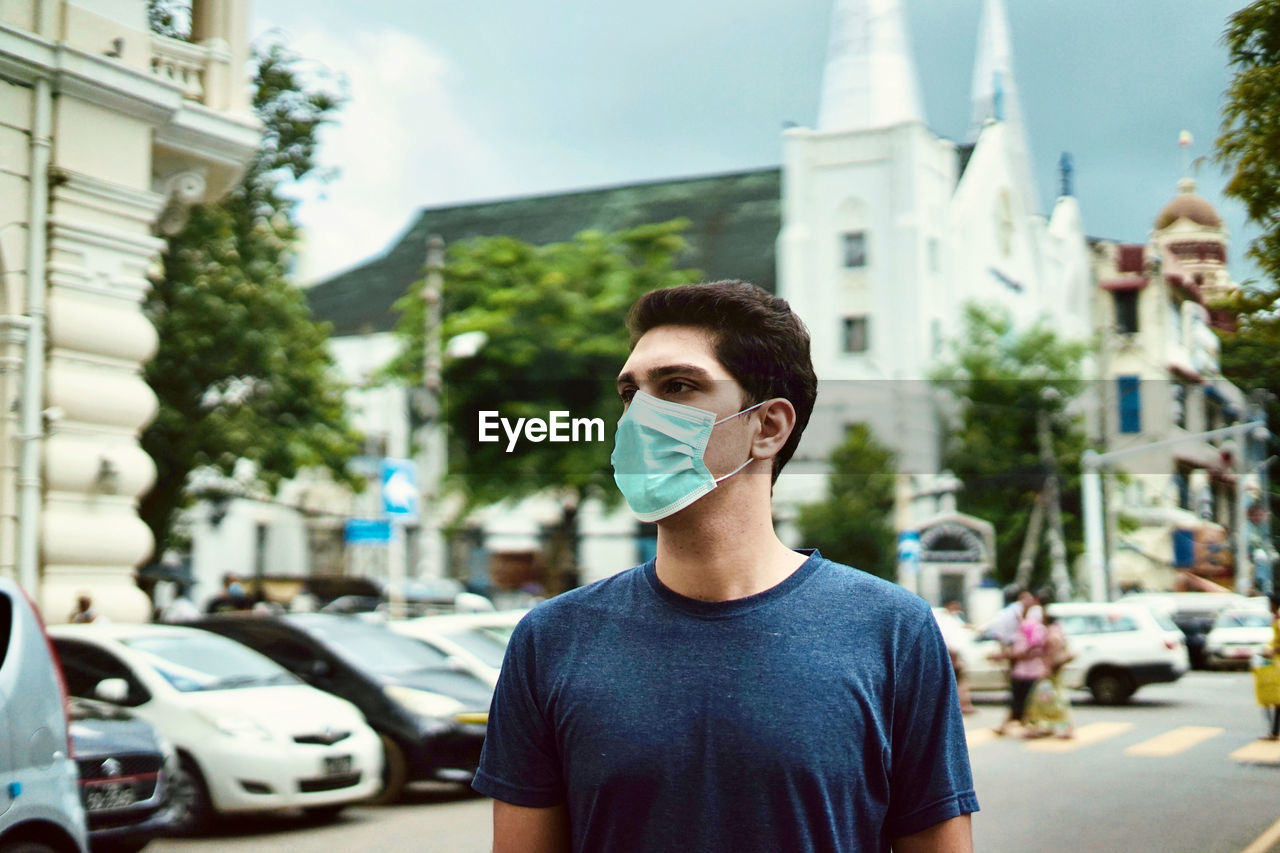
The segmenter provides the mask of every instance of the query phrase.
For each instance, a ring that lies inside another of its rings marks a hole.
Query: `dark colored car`
[[[167,793],[166,784],[173,755],[152,725],[109,704],[74,697],[69,702],[70,731],[79,777],[80,795],[87,817],[92,853],[134,853],[167,829],[170,821],[165,805]]]
[[[475,774],[484,738],[492,687],[430,646],[358,617],[319,613],[274,616],[257,614],[219,614],[190,624],[232,638],[268,656],[312,685],[354,703],[382,739],[385,754],[384,785],[378,801],[394,802],[409,781],[433,779],[466,782]]]

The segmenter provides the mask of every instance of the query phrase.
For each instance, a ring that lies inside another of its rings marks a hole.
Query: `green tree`
[[[555,576],[546,579],[553,590],[563,584],[563,574],[575,566],[578,506],[591,497],[613,506],[618,499],[609,462],[613,425],[622,412],[613,382],[630,349],[624,319],[629,306],[645,291],[697,281],[697,271],[676,268],[676,258],[685,247],[683,219],[608,234],[587,230],[564,242],[536,246],[505,236],[483,237],[449,246],[444,272],[442,340],[467,332],[484,332],[487,342],[474,356],[444,362],[442,412],[448,431],[448,470],[444,487],[464,497],[461,519],[475,507],[542,494],[554,495],[562,510],[547,561]],[[564,411],[576,418],[599,418],[605,426],[601,441],[569,443],[523,442],[510,452],[505,438],[495,443],[478,442],[478,418],[481,411],[499,411],[504,418],[547,417],[550,411]],[[424,303],[421,280],[397,304],[402,350],[388,368],[391,376],[419,387],[423,381]]]
[[[1218,161],[1228,167],[1231,177],[1223,192],[1244,202],[1250,220],[1263,230],[1250,247],[1249,253],[1272,282],[1280,281],[1280,0],[1257,0],[1232,14],[1224,37],[1234,75],[1226,94],[1221,132],[1216,144]]]
[[[1016,330],[1009,314],[972,305],[965,308],[963,332],[952,345],[952,356],[935,374],[933,379],[958,400],[958,418],[948,438],[943,463],[965,484],[957,497],[958,509],[991,522],[996,528],[996,578],[1001,582],[1013,581],[1028,522],[1047,473],[1041,458],[1037,419],[1043,411],[1049,419],[1052,451],[1058,469],[1068,563],[1082,550],[1079,502],[1079,461],[1086,444],[1079,419],[1069,411],[1069,402],[1084,390],[1079,367],[1089,348],[1084,343],[1064,342],[1043,322],[1023,331]],[[1048,580],[1048,554],[1042,548],[1032,572],[1033,584]]]
[[[1224,375],[1240,388],[1264,399],[1267,418],[1273,429],[1280,421],[1280,295],[1275,283],[1280,282],[1280,0],[1257,0],[1231,15],[1224,38],[1235,73],[1226,94],[1221,135],[1217,141],[1217,158],[1231,174],[1224,193],[1245,203],[1249,219],[1262,230],[1247,250],[1265,276],[1263,281],[1250,283],[1215,307],[1227,309],[1235,319],[1234,330],[1218,329],[1222,342],[1221,365]],[[1280,510],[1280,491],[1273,476],[1270,500],[1272,511]]]
[[[154,533],[156,557],[170,544],[175,513],[191,500],[186,483],[191,472],[209,467],[230,475],[241,459],[254,463],[257,481],[270,490],[305,466],[325,466],[347,481],[345,462],[359,449],[359,440],[347,424],[342,387],[335,381],[326,327],[313,321],[301,292],[288,279],[297,232],[289,186],[315,174],[318,128],[331,120],[341,101],[324,80],[302,74],[299,57],[277,41],[256,51],[254,110],[263,125],[262,144],[240,184],[219,202],[195,207],[182,231],[169,239],[162,256],[163,272],[146,297],[144,309],[159,334],[158,352],[144,373],[160,402],[158,416],[142,436],[142,445],[157,464],[156,484],[140,503],[140,515]]]
[[[866,424],[854,424],[848,431],[843,442],[833,450],[829,458],[831,472],[828,481],[828,494],[825,500],[801,507],[796,522],[803,543],[819,548],[823,556],[890,580],[896,579],[895,533],[893,523],[896,469],[895,455],[892,450],[877,442]]]

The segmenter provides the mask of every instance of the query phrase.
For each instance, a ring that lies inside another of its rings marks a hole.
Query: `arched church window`
[[[843,347],[845,352],[856,353],[866,352],[869,347],[869,330],[868,325],[869,319],[866,315],[846,316],[843,321]]]
[[[861,268],[867,265],[866,231],[849,231],[842,235],[843,260],[845,268]]]

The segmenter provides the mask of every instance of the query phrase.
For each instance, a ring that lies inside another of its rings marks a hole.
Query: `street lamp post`
[[[442,368],[441,329],[443,292],[444,243],[440,235],[434,234],[428,236],[426,258],[426,276],[422,296],[424,303],[423,381],[421,414],[423,418],[420,446],[420,545],[417,571],[420,577],[434,578],[443,577],[442,545],[440,530],[438,493],[439,479],[444,473],[443,461],[444,441],[440,420],[440,397]]]

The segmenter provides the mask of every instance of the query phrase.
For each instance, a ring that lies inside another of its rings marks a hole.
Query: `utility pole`
[[[1047,472],[1043,496],[1049,522],[1047,536],[1051,570],[1051,581],[1056,597],[1061,598],[1071,593],[1071,584],[1067,564],[1056,456],[1053,451],[1051,424],[1047,408],[1041,408],[1037,414],[1037,424],[1041,461]],[[1055,389],[1045,388],[1046,403],[1057,395]]]
[[[426,257],[426,274],[422,296],[424,303],[423,383],[420,411],[423,421],[421,433],[419,474],[420,482],[420,511],[418,576],[436,578],[444,576],[443,547],[440,530],[439,480],[445,474],[443,425],[440,415],[441,406],[442,364],[441,331],[443,291],[444,241],[440,235],[432,234],[427,238]]]

